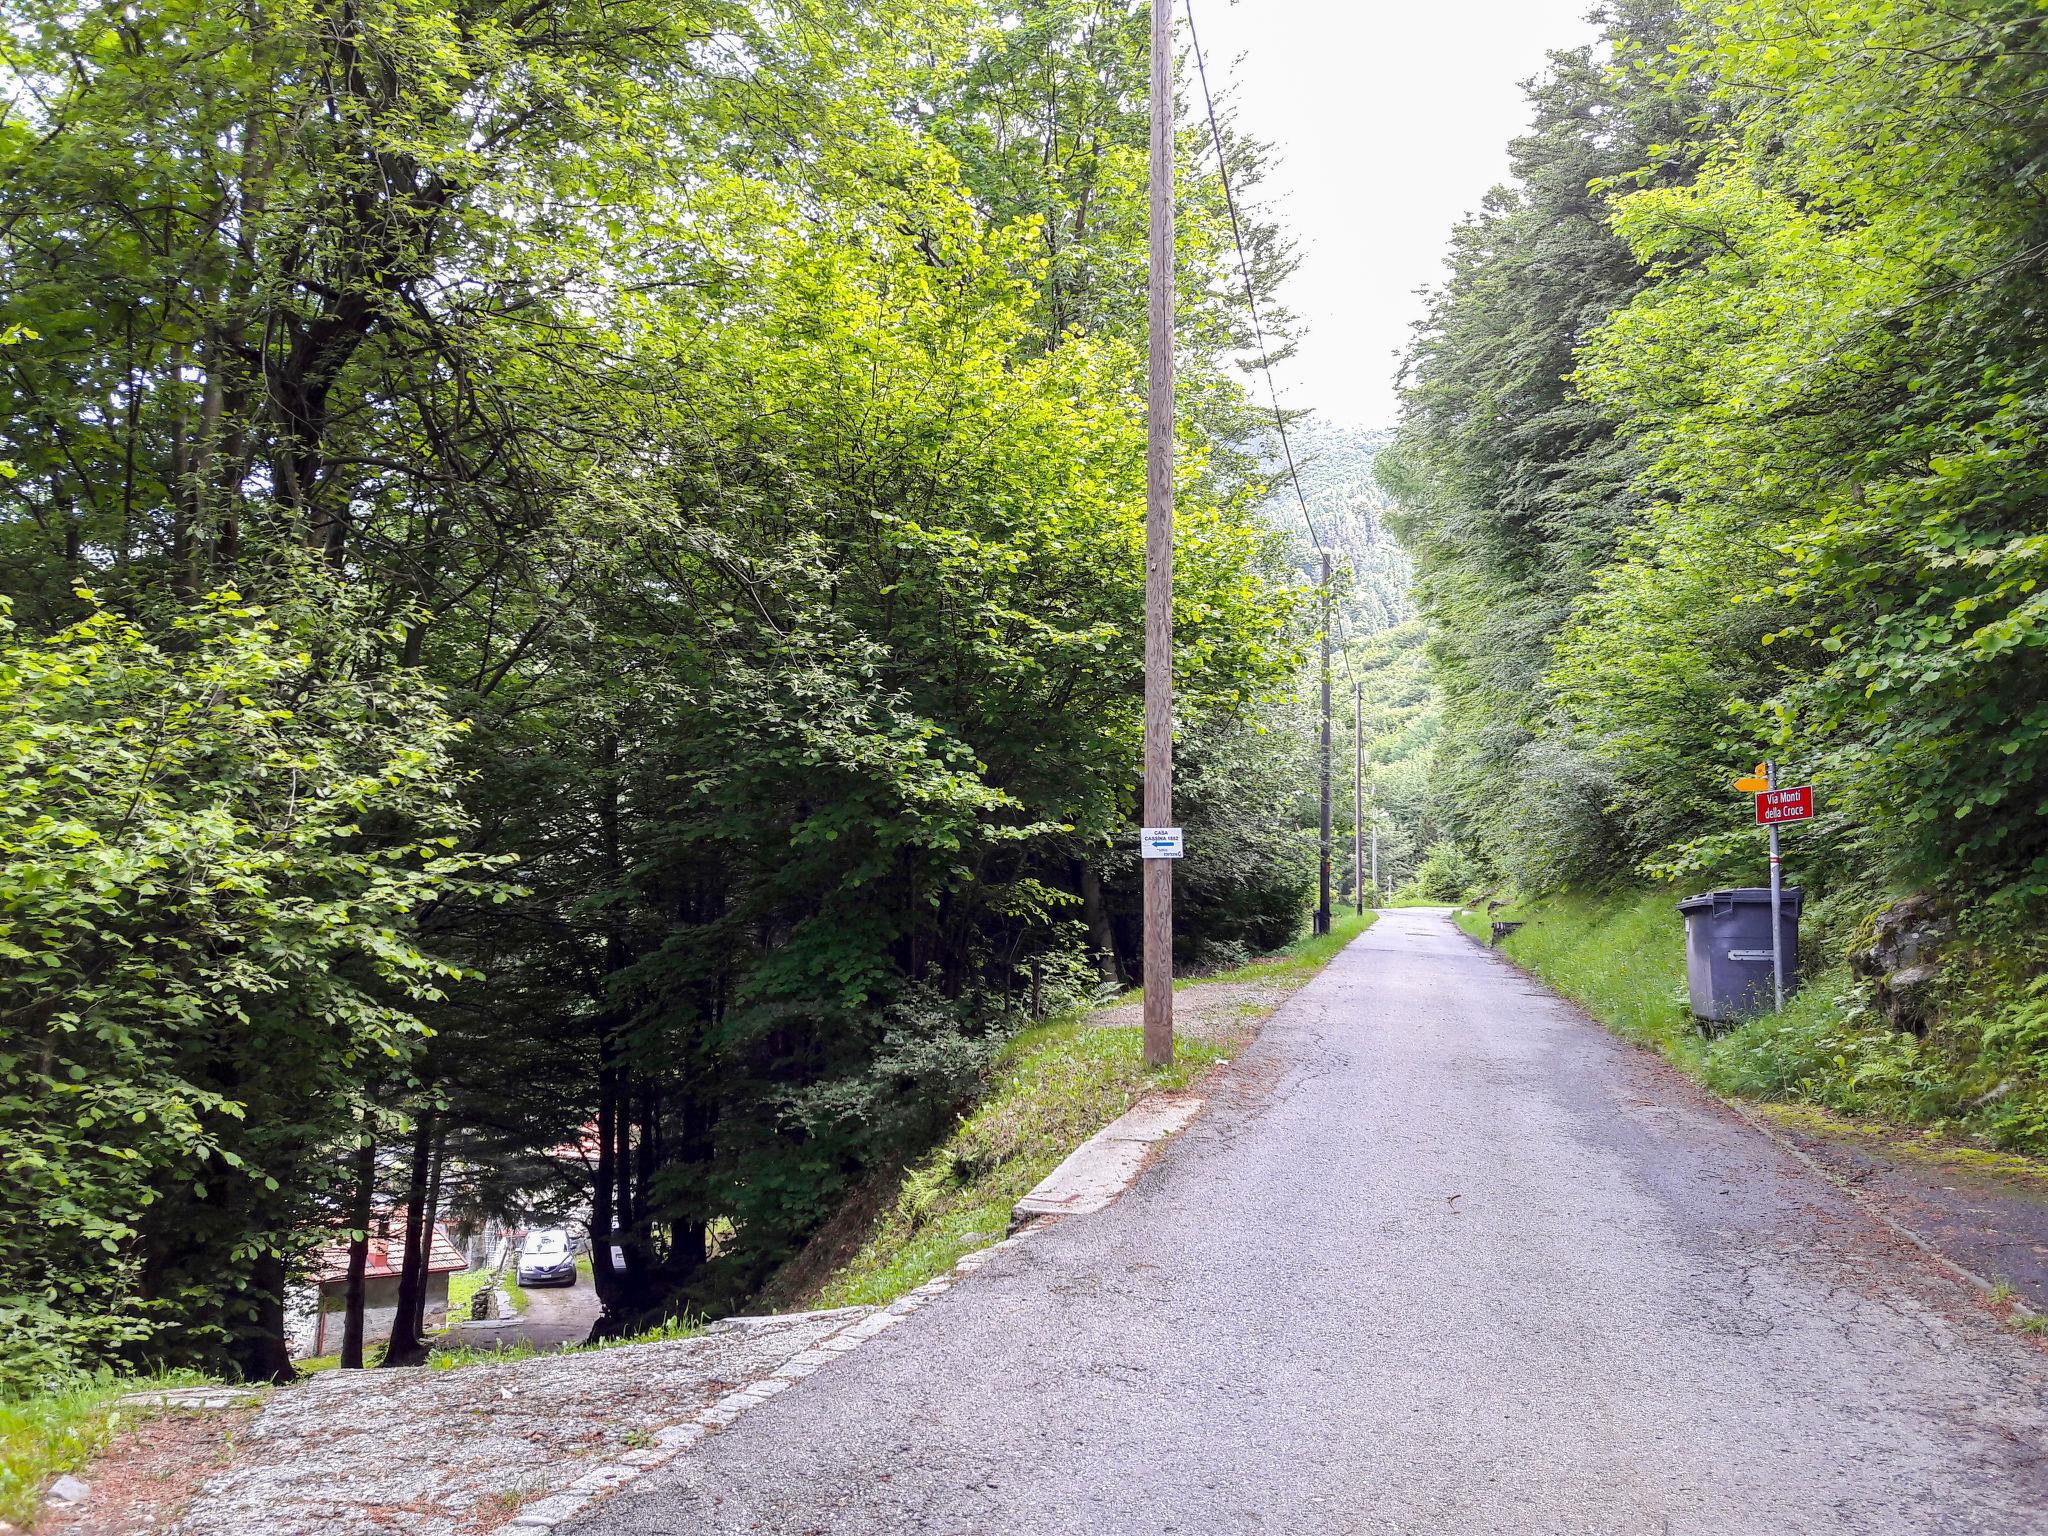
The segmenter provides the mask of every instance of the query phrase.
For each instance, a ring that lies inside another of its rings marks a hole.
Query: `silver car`
[[[573,1246],[567,1232],[560,1228],[538,1228],[527,1233],[521,1245],[517,1266],[518,1283],[523,1286],[575,1286],[578,1276]]]

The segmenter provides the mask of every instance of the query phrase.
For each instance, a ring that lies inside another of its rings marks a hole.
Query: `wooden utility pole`
[[[1174,24],[1172,0],[1152,0],[1149,255],[1149,387],[1146,542],[1146,610],[1143,814],[1148,829],[1172,826],[1172,596],[1175,385]],[[1143,860],[1143,1044],[1146,1063],[1160,1067],[1173,1059],[1173,860],[1146,856]]]
[[[1320,867],[1319,902],[1313,930],[1319,935],[1328,934],[1332,926],[1331,883],[1332,845],[1331,763],[1332,746],[1331,601],[1332,557],[1326,549],[1321,556],[1322,602],[1320,783]]]
[[[1355,912],[1361,917],[1365,911],[1363,857],[1362,853],[1363,787],[1362,684],[1354,679],[1354,822],[1353,849]]]

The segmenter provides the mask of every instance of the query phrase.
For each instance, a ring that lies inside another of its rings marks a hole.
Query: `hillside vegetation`
[[[1146,10],[1113,0],[772,4],[738,0],[84,8],[31,1],[11,8],[0,152],[0,1060],[0,1396],[153,1364],[287,1378],[286,1300],[321,1244],[402,1209],[413,1314],[428,1221],[587,1221],[607,1335],[742,1305],[862,1180],[923,1151],[1017,1030],[1130,975],[1137,955],[1144,513]],[[1298,667],[1314,632],[1292,546],[1262,515],[1274,452],[1236,366],[1249,323],[1217,159],[1191,121],[1181,140],[1177,698],[1185,861],[1176,938],[1183,964],[1231,963],[1299,932],[1313,875]],[[1225,121],[1224,137],[1262,296],[1290,270],[1287,239],[1257,207],[1263,150]]]
[[[1761,882],[1764,844],[1732,779],[1765,758],[1819,791],[1821,818],[1786,835],[1790,876],[1818,898],[1810,929],[1821,976],[1863,967],[1839,1037],[1752,1026],[1714,1058],[1752,1057],[1737,1077],[1779,1090],[1853,1076],[1871,1102],[1901,1103],[1890,1090],[1959,1106],[2012,1145],[2048,1148],[2048,951],[2039,935],[2048,900],[2048,446],[2048,314],[2038,305],[2048,213],[2038,193],[2048,14],[2026,0],[1865,0],[1819,8],[1773,0],[1627,0],[1608,9],[1609,50],[1559,54],[1532,92],[1533,126],[1513,147],[1516,180],[1457,232],[1444,283],[1409,358],[1401,429],[1381,465],[1416,565],[1442,714],[1434,802],[1461,885],[1591,893],[1649,877],[1693,888]],[[1661,916],[1624,942],[1675,955],[1678,920]]]

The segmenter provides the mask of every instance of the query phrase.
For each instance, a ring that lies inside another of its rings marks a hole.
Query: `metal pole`
[[[1379,838],[1375,803],[1371,832],[1371,877],[1376,906],[1381,894],[1378,868]]]
[[[1363,790],[1362,684],[1354,680],[1354,801],[1353,872],[1356,915],[1362,916],[1365,909],[1364,871],[1362,857]]]
[[[1172,643],[1173,497],[1175,391],[1174,26],[1172,0],[1152,0],[1149,226],[1149,393],[1147,453],[1146,604],[1143,810],[1145,826],[1172,825]],[[1147,1065],[1162,1066],[1173,1060],[1173,860],[1141,859],[1143,894],[1143,1045]]]
[[[1331,892],[1332,832],[1331,777],[1332,722],[1331,634],[1330,613],[1332,557],[1326,549],[1322,555],[1321,731],[1320,736],[1320,857],[1319,900],[1314,927],[1315,934],[1326,935],[1332,930]]]
[[[1774,995],[1776,1011],[1782,1011],[1785,1002],[1781,911],[1782,893],[1779,827],[1774,823],[1768,827]],[[1777,765],[1773,762],[1766,764],[1766,784],[1769,789],[1776,789]]]

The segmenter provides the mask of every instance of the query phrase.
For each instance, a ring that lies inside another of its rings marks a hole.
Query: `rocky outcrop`
[[[1871,921],[1868,940],[1850,952],[1852,971],[1870,987],[1873,1004],[1896,1028],[1924,1035],[1935,1017],[1941,976],[1938,951],[1954,937],[1954,917],[1931,895],[1918,895],[1891,906]]]

